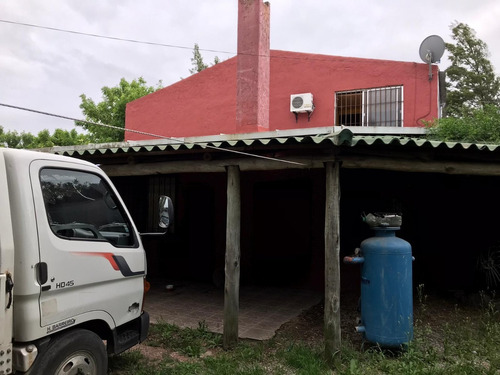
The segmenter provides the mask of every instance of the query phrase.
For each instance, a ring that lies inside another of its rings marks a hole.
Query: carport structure
[[[430,285],[437,285],[444,276],[450,288],[464,282],[463,270],[471,273],[470,258],[480,252],[468,247],[469,242],[482,249],[495,240],[493,223],[468,223],[470,231],[480,230],[487,234],[480,242],[472,236],[449,241],[450,247],[443,247],[444,239],[456,236],[456,226],[466,222],[451,222],[459,211],[467,218],[477,217],[500,207],[496,186],[500,175],[500,148],[495,146],[429,141],[420,134],[355,134],[349,129],[326,127],[321,128],[177,139],[169,139],[54,148],[49,151],[84,159],[97,164],[113,179],[141,232],[153,230],[158,196],[164,194],[172,196],[176,209],[176,222],[169,239],[144,241],[150,264],[150,274],[162,274],[161,264],[207,279],[220,280],[224,285],[224,345],[230,348],[238,339],[239,281],[262,283],[286,282],[290,285],[305,285],[324,289],[325,349],[331,360],[340,346],[340,304],[341,256],[349,254],[369,232],[358,223],[361,210],[402,211],[405,238],[414,245],[416,276]],[[172,256],[165,264],[160,247],[180,248],[177,263]],[[457,257],[445,276],[436,262],[449,258],[450,251]],[[357,279],[347,272],[343,278],[343,289],[353,288]],[[472,274],[467,282],[474,283]]]

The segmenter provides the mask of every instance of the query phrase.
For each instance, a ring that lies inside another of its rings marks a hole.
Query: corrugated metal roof
[[[379,135],[375,136],[354,136],[352,142],[352,146],[364,144],[369,146],[378,144],[407,146],[416,147],[445,148],[450,149],[475,150],[484,151],[482,150],[491,151],[497,151],[500,149],[500,145],[479,143],[454,142],[450,142],[431,140],[424,137],[416,137],[382,136]]]
[[[277,135],[271,132],[263,134],[259,138],[259,132],[247,137],[240,135],[240,139],[236,139],[235,135],[224,135],[207,137],[187,138],[176,140],[162,139],[151,141],[142,141],[100,144],[91,144],[83,146],[77,146],[55,147],[44,151],[71,156],[99,155],[129,153],[155,152],[202,149],[210,148],[217,149],[246,148],[264,146],[310,144],[343,147],[372,146],[374,147],[388,145],[406,147],[463,150],[490,151],[499,151],[500,145],[456,142],[447,142],[431,140],[421,136],[415,137],[404,135],[354,135],[348,128],[335,133],[327,133],[312,135],[289,135],[283,134]]]

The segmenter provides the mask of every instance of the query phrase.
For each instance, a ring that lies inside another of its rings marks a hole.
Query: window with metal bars
[[[335,119],[336,121],[335,125],[354,126],[370,126],[403,127],[403,86],[388,87],[359,90],[337,92],[335,109],[336,113]]]

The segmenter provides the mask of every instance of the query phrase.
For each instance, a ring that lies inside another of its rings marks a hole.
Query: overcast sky
[[[116,86],[122,77],[129,81],[142,76],[150,86],[156,86],[160,79],[166,87],[189,75],[193,46],[197,42],[201,49],[220,51],[215,53],[202,51],[205,62],[211,62],[216,54],[222,61],[234,56],[237,49],[237,0],[43,0],[0,0],[0,102],[75,118],[82,118],[79,95],[83,93],[97,102],[101,100],[100,89],[104,86]],[[452,42],[450,24],[456,21],[468,24],[489,47],[490,59],[498,75],[500,71],[500,0],[357,0],[343,1],[321,0],[271,0],[271,49],[345,56],[420,62],[419,45],[428,35],[438,34],[447,42]],[[36,133],[44,129],[52,131],[56,128],[73,129],[73,122],[0,106],[0,125],[6,129]],[[1,21],[7,21],[120,38],[164,44],[172,47],[125,42],[19,25]],[[443,71],[449,64],[446,52],[439,67]]]

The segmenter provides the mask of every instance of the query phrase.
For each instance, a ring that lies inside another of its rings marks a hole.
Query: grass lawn
[[[282,327],[273,339],[264,341],[241,340],[234,350],[228,351],[222,350],[222,339],[220,335],[208,332],[202,321],[197,329],[183,329],[167,324],[156,324],[151,326],[149,337],[145,343],[121,355],[111,358],[108,374],[119,375],[192,375],[196,374],[211,375],[250,375],[273,374],[277,375],[356,374],[448,374],[453,375],[500,374],[500,315],[493,300],[484,297],[475,307],[448,299],[428,298],[420,293],[415,304],[414,339],[406,350],[395,352],[381,350],[376,347],[362,347],[361,336],[352,332],[353,322],[343,322],[352,315],[349,311],[343,314],[342,348],[336,369],[329,369],[323,358],[323,338],[322,334],[323,310],[321,305],[316,306]]]

